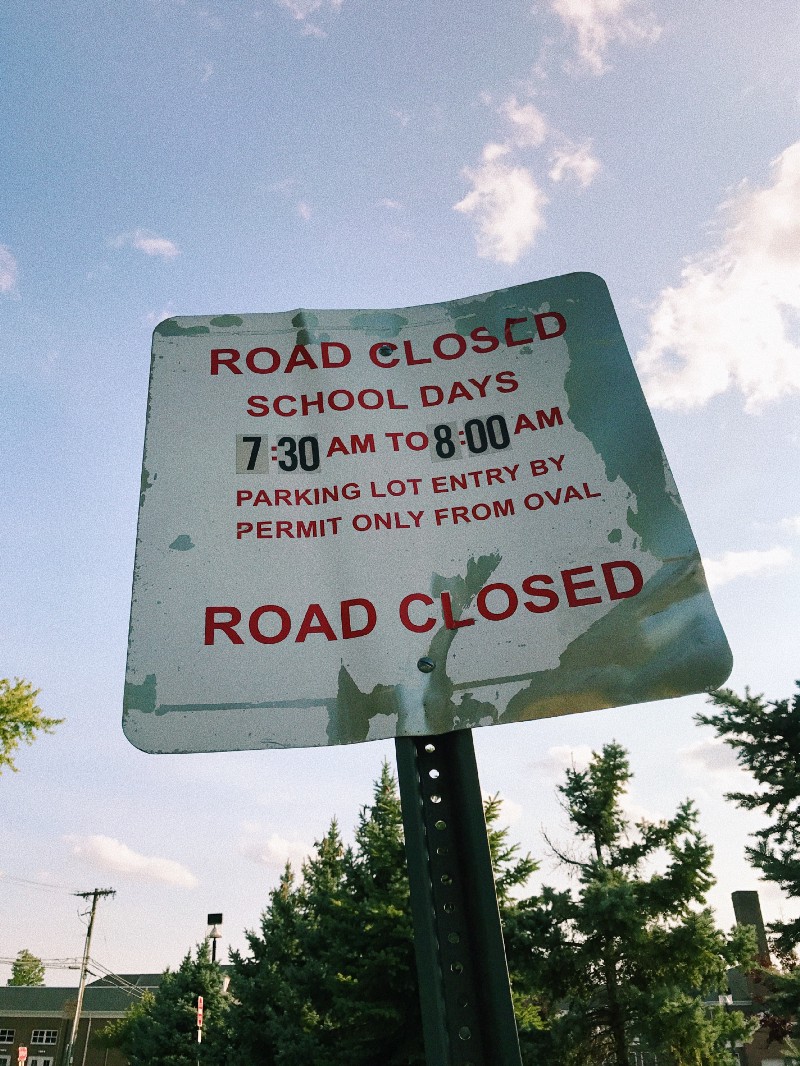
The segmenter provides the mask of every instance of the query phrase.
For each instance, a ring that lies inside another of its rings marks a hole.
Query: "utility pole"
[[[95,889],[88,892],[74,894],[79,897],[92,900],[81,968],[80,979],[76,1007],[69,1042],[65,1050],[64,1066],[72,1066],[80,1019],[88,969],[90,947],[98,899],[102,897],[112,897],[116,894],[114,889]]]

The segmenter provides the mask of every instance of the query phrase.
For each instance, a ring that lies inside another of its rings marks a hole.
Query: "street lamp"
[[[211,959],[212,963],[216,961],[216,943],[221,937],[221,933],[218,928],[222,923],[223,919],[222,913],[209,913],[207,917],[207,923],[210,928],[210,932],[208,933],[208,937],[211,941],[212,950]]]

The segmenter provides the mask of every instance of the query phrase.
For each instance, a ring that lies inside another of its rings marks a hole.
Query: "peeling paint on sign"
[[[730,653],[710,598],[695,542],[602,280],[591,274],[574,274],[438,305],[375,311],[313,311],[171,319],[155,328],[123,723],[130,741],[147,751],[172,752],[338,744],[520,721],[680,696],[722,684],[731,669]]]

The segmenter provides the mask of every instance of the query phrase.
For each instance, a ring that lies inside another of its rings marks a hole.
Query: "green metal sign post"
[[[478,774],[470,729],[435,736],[395,738],[410,888],[427,1066],[522,1066]]]

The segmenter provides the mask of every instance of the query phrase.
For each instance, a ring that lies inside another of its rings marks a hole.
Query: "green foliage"
[[[497,795],[487,798],[484,807],[525,1066],[629,1066],[634,1050],[656,1053],[660,1066],[734,1066],[733,1043],[747,1040],[756,1024],[718,1005],[716,994],[727,989],[727,968],[750,965],[755,950],[750,930],[737,930],[729,937],[718,930],[703,900],[711,883],[711,850],[699,832],[694,807],[685,802],[667,822],[630,824],[622,803],[631,775],[625,750],[609,744],[585,771],[569,771],[561,792],[576,838],[576,854],[555,853],[575,873],[576,888],[568,892],[545,887],[534,897],[525,896],[526,885],[537,864],[509,840]],[[247,933],[247,952],[233,952],[230,995],[222,996],[220,970],[209,962],[206,944],[165,977],[156,996],[144,999],[104,1032],[107,1044],[122,1048],[132,1066],[195,1066],[194,1018],[198,991],[206,999],[206,1027],[201,1054],[201,1066],[310,1066],[425,1066],[400,802],[395,779],[385,764],[369,804],[361,810],[352,847],[345,846],[335,820],[303,865],[299,878],[288,864],[270,896],[258,929]]]
[[[99,1039],[105,1046],[120,1048],[127,1058],[130,1066],[198,1066],[221,1066],[226,1060],[229,1042],[227,1019],[229,1000],[223,989],[223,973],[217,964],[211,962],[208,941],[197,946],[195,958],[188,952],[176,971],[166,970],[155,995],[148,992],[126,1012],[123,1018],[108,1024],[100,1033]],[[198,1046],[196,1025],[197,999],[200,994],[204,1000],[203,1042]]]
[[[335,821],[303,868],[299,883],[288,865],[262,916],[260,931],[248,933],[248,954],[233,953],[231,1029],[238,1061],[278,1066],[425,1066],[400,802],[395,779],[385,764],[370,804],[361,811],[353,848],[344,848]],[[507,830],[499,826],[500,800],[492,796],[484,805],[500,901],[505,912],[516,908],[513,891],[523,886],[535,866],[529,856],[518,858],[518,847],[509,843]],[[522,984],[516,998],[521,1023],[528,1029],[540,1024],[536,1003]]]
[[[414,1066],[424,1064],[399,795],[387,765],[374,789],[373,803],[361,811],[354,848],[344,848],[335,821],[304,865],[299,885],[288,865],[262,916],[260,933],[248,932],[249,955],[233,954],[234,972],[230,989],[236,1002],[230,1018],[241,1060],[272,1066],[347,1066],[372,1064]]]
[[[729,938],[716,928],[711,912],[702,906],[711,883],[711,850],[696,827],[697,815],[691,803],[682,803],[674,817],[658,823],[641,821],[632,827],[621,802],[632,775],[625,750],[611,743],[583,771],[569,770],[560,791],[580,849],[575,855],[552,850],[578,881],[575,890],[558,891],[545,886],[537,897],[522,901],[510,918],[507,941],[514,946],[511,968],[520,968],[530,990],[537,990],[546,1028],[522,1034],[526,1063],[627,1066],[635,1049],[655,1053],[661,1066],[734,1066],[733,1042],[747,1039],[755,1026],[739,1014],[706,1001],[727,988],[726,968],[749,961],[755,949],[750,931],[738,930]]]
[[[538,866],[529,854],[519,856],[520,844],[509,844],[509,831],[507,827],[502,827],[498,825],[502,812],[502,801],[498,794],[484,799],[484,811],[499,908],[502,914],[515,907],[515,891],[523,889]]]
[[[7,984],[11,986],[39,986],[44,985],[45,967],[41,960],[25,948],[18,952],[16,959],[12,964],[12,974]]]
[[[21,742],[32,744],[37,732],[51,732],[64,720],[47,717],[35,701],[40,691],[35,690],[29,682],[21,679],[15,679],[13,684],[7,679],[0,679],[0,774],[4,767],[16,772],[13,755]]]
[[[716,709],[713,713],[697,715],[697,720],[712,727],[734,749],[739,764],[753,775],[757,787],[751,792],[731,792],[726,796],[744,809],[763,811],[770,823],[754,833],[755,846],[746,848],[748,857],[764,878],[777,884],[791,897],[800,898],[800,684],[792,699],[765,701],[762,695],[752,695],[748,689],[742,698],[727,688],[711,693],[710,701]],[[780,949],[788,951],[800,944],[800,918],[772,925]]]

